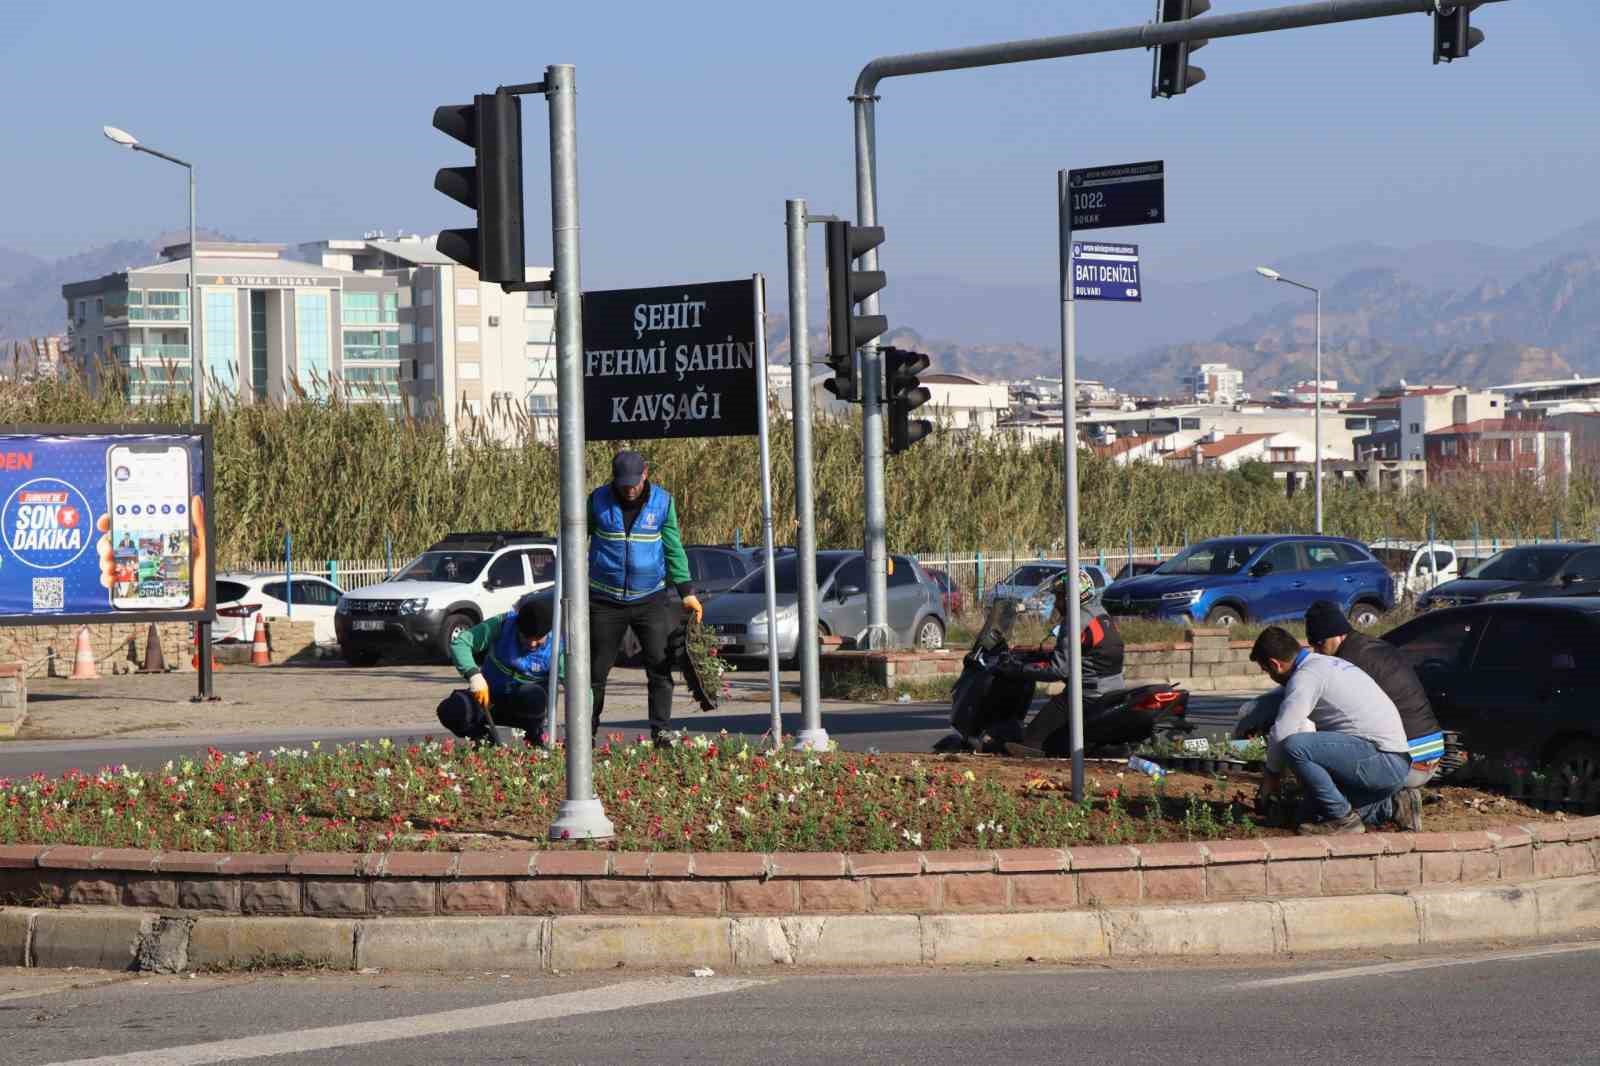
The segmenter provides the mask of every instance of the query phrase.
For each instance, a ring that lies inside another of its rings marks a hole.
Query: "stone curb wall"
[[[16,662],[22,664],[24,676],[33,678],[64,677],[71,675],[80,625],[41,625],[32,626],[0,627],[0,662]],[[97,664],[102,674],[112,673],[116,663],[127,663],[135,670],[143,665],[150,623],[113,623],[87,626]],[[164,660],[169,669],[189,670],[193,649],[191,624],[183,622],[157,623],[157,631]]]
[[[0,737],[15,737],[26,719],[27,681],[24,664],[0,662]]]
[[[1188,630],[1184,642],[1126,645],[1124,675],[1131,684],[1171,681],[1191,691],[1233,691],[1271,688],[1272,684],[1248,658],[1254,642],[1229,640],[1229,630],[1221,628],[1196,628]],[[863,674],[885,689],[903,680],[927,680],[939,676],[960,674],[964,653],[953,649],[937,651],[825,651],[820,657],[823,691],[831,691],[840,675]],[[1018,646],[1015,651],[1048,654],[1051,648]]]
[[[540,915],[722,917],[1054,912],[1122,905],[1165,905],[1335,897],[1454,884],[1485,884],[1588,875],[1600,871],[1600,817],[1471,832],[1396,834],[1050,849],[852,854],[656,853],[556,850],[527,852],[238,854],[163,852],[60,845],[0,846],[0,898],[13,904],[88,905],[201,913],[328,918]]]

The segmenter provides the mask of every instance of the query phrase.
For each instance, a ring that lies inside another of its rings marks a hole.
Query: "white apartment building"
[[[1205,363],[1196,365],[1184,383],[1191,386],[1191,394],[1196,403],[1228,405],[1247,398],[1244,388],[1244,374],[1225,363]]]
[[[1399,397],[1400,415],[1400,459],[1420,461],[1427,459],[1426,437],[1428,433],[1451,426],[1472,423],[1487,419],[1499,419],[1505,416],[1505,400],[1501,395],[1488,392],[1476,392],[1463,387],[1440,386],[1418,388],[1410,387]]]

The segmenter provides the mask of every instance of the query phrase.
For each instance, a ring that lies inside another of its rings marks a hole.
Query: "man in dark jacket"
[[[1421,786],[1434,777],[1444,750],[1443,732],[1431,708],[1426,692],[1414,669],[1398,649],[1383,640],[1355,631],[1340,608],[1331,601],[1317,601],[1308,609],[1305,619],[1308,644],[1319,654],[1339,657],[1366,672],[1395,703],[1407,735],[1412,767],[1401,793],[1395,797],[1395,819],[1403,828],[1419,831],[1421,822]]]
[[[1085,699],[1123,689],[1123,643],[1113,619],[1096,603],[1094,586],[1087,572],[1080,569],[1075,582],[1065,571],[1052,582],[1056,615],[1061,619],[1056,644],[1050,659],[1042,661],[1019,661],[1000,669],[1004,676],[1043,683],[1064,682],[1070,685],[1071,636],[1066,627],[1068,596],[1076,594],[1080,600],[1082,627],[1078,635],[1081,651],[1082,690]],[[1027,756],[1069,754],[1067,729],[1070,713],[1070,690],[1064,690],[1046,703],[1022,731],[1021,739],[1003,743],[1008,754]]]
[[[672,582],[680,596],[683,609],[699,623],[704,611],[693,589],[673,498],[665,489],[649,482],[647,461],[636,451],[621,451],[613,459],[611,481],[593,490],[588,505],[592,711],[591,729],[598,733],[608,675],[630,628],[642,646],[647,682],[649,723],[653,739],[664,746],[670,721],[673,681],[668,639],[681,620],[670,616],[667,584]]]
[[[553,650],[550,640],[553,600],[534,596],[526,599],[516,609],[461,631],[452,642],[450,652],[452,662],[469,687],[452,692],[436,709],[440,722],[453,733],[470,740],[496,743],[495,724],[523,729],[529,744],[548,744],[545,728],[546,702]]]

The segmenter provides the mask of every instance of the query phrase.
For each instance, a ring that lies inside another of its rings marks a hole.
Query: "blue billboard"
[[[1080,241],[1072,243],[1072,281],[1074,298],[1134,302],[1142,301],[1138,245]]]
[[[210,509],[211,455],[209,427],[44,427],[12,427],[0,433],[0,624],[166,620],[210,621],[214,615],[214,567]]]

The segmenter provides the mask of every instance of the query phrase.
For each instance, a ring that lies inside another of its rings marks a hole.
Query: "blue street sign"
[[[1072,278],[1074,298],[1128,302],[1140,302],[1142,298],[1138,245],[1080,241],[1074,241],[1072,247]]]

